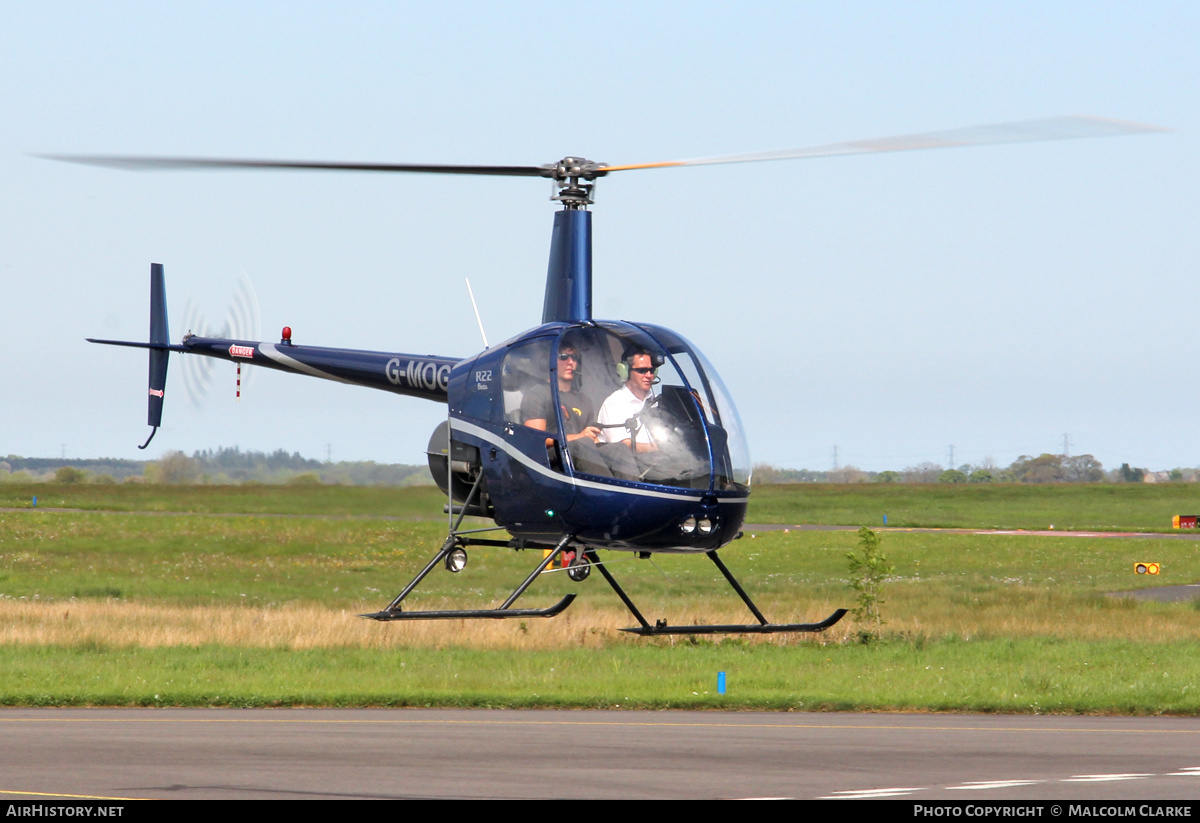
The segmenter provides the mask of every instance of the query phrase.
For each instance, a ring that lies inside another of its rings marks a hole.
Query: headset
[[[661,353],[653,353],[640,346],[631,346],[624,350],[621,360],[616,367],[617,374],[622,383],[626,382],[630,377],[633,357],[641,355],[645,355],[651,358],[651,364],[656,370],[664,364],[665,359]],[[655,383],[660,382],[656,376]]]

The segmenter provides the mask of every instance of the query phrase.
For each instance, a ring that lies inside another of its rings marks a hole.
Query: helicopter
[[[93,343],[149,350],[147,447],[161,425],[169,354],[197,355],[357,385],[447,404],[447,418],[431,434],[426,457],[435,483],[447,496],[448,532],[438,551],[384,609],[360,616],[380,621],[554,617],[572,605],[575,593],[546,608],[512,608],[543,572],[557,566],[581,584],[595,567],[639,624],[623,630],[637,635],[821,632],[843,619],[843,608],[814,623],[770,623],[717,554],[741,535],[750,493],[752,463],[734,401],[709,360],[681,334],[652,323],[594,319],[592,307],[592,206],[596,180],[623,171],[1161,132],[1159,127],[1092,117],[1068,116],[767,152],[626,165],[608,164],[570,155],[552,164],[528,166],[397,164],[173,157],[42,155],[49,159],[130,170],[209,169],[305,170],[512,176],[551,179],[559,208],[554,214],[541,324],[471,356],[428,356],[299,345],[285,326],[278,343],[185,334],[179,344],[169,342],[164,265],[151,264],[149,342],[87,338]],[[687,625],[648,621],[600,558],[599,551],[631,552],[644,559],[660,552],[702,554],[713,563],[758,622],[732,625]],[[407,599],[437,566],[459,573],[468,565],[468,546],[541,551],[539,562],[499,607],[447,610],[405,609]],[[467,517],[486,518],[495,525],[476,527]]]

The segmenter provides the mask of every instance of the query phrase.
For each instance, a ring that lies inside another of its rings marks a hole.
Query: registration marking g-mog
[[[402,371],[400,367],[401,362],[399,358],[393,357],[386,362],[385,369],[385,374],[390,383],[400,385],[403,378],[406,385],[413,388],[423,388],[429,390],[439,389],[445,391],[449,384],[450,365],[439,365],[435,363],[426,361],[409,361],[406,368]]]

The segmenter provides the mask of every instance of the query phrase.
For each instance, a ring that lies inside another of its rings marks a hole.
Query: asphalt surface
[[[1014,716],[593,711],[8,709],[0,711],[0,798],[5,802],[64,800],[119,802],[143,799],[682,798],[818,798],[897,797],[922,802],[1049,799],[1186,799],[1200,796],[1200,719]]]

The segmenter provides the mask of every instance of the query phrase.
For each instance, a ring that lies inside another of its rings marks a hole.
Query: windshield
[[[738,490],[749,483],[749,460],[735,409],[712,367],[687,341],[664,328],[617,323],[564,328],[552,352],[542,348],[523,362],[532,366],[541,362],[550,370],[542,379],[534,375],[530,383],[544,388],[524,392],[527,397],[543,391],[547,402],[534,404],[525,399],[515,421],[547,431],[566,454],[564,469],[576,474],[692,489]],[[514,413],[518,407],[511,401],[505,405]]]
[[[664,345],[695,387],[698,381],[703,388],[699,400],[706,414],[715,463],[715,488],[749,487],[752,467],[748,446],[741,421],[731,395],[714,367],[696,347],[680,335],[666,328],[644,324],[639,325]]]

